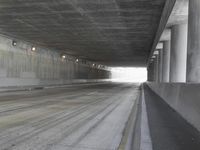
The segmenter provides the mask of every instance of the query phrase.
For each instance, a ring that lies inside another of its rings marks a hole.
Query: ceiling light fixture
[[[32,51],[36,51],[36,47],[32,47],[31,49]]]
[[[14,39],[12,42],[13,47],[14,46],[18,45],[17,44],[17,43]]]
[[[65,59],[66,57],[66,55],[62,55],[62,58]]]

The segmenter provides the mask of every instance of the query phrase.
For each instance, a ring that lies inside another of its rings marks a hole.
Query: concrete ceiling
[[[0,33],[17,38],[23,39],[40,45],[59,50],[75,56],[93,61],[110,66],[145,66],[159,23],[164,6],[166,0],[47,0],[0,0]]]

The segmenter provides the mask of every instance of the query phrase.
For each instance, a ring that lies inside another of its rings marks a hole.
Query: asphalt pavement
[[[62,87],[30,91],[21,91],[0,93],[0,150],[116,150],[118,147],[121,141],[125,127],[131,111],[139,94],[139,85],[137,84],[103,83],[105,84],[91,84],[78,86]]]

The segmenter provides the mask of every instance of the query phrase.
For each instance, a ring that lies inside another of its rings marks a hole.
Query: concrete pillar
[[[148,66],[147,71],[147,81],[150,81],[150,70]]]
[[[147,71],[148,75],[147,73],[148,77],[148,81],[151,81],[151,72],[152,74],[150,64],[148,68],[147,67]]]
[[[148,70],[148,81],[152,81],[150,82],[154,81],[154,62],[150,62],[150,63],[147,70]]]
[[[171,44],[170,61],[170,82],[185,82],[186,80],[186,67],[187,49],[187,24],[182,24],[178,25],[174,25],[172,28],[171,33]]]
[[[189,3],[189,8],[188,33],[188,43],[187,60],[187,82],[200,82],[200,0],[190,0]]]
[[[156,82],[156,71],[157,73],[156,68],[156,58],[154,58],[153,65],[153,81]]]
[[[148,81],[152,81],[151,75],[152,75],[151,65],[151,63],[147,69],[147,71]]]
[[[163,50],[161,49],[160,48],[158,57],[159,61],[158,59],[159,63],[158,61],[159,65],[159,82],[162,82],[163,81],[162,76],[162,72],[163,68],[162,63],[163,65]]]
[[[170,65],[170,49],[171,43],[169,39],[168,41],[164,41],[163,44],[163,63],[162,67],[163,65],[162,69],[163,67],[162,72],[162,78],[163,82],[169,82]]]
[[[154,63],[154,67],[155,71],[154,69],[155,74],[154,72],[155,76],[155,82],[159,82],[159,55],[155,55]]]
[[[152,82],[155,81],[154,66],[154,62],[152,62],[152,67],[151,69],[152,75],[151,74]]]

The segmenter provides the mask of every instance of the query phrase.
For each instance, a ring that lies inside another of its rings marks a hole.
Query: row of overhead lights
[[[13,46],[17,46],[17,41],[13,40],[12,43]],[[36,47],[32,46],[31,49],[31,51],[36,51]]]
[[[94,63],[93,62],[92,67],[95,67],[105,69],[105,66],[101,65],[98,65]],[[67,55],[66,54],[62,54],[61,57],[63,60],[67,59]],[[13,46],[17,46],[17,41],[13,40],[12,43]],[[31,51],[36,51],[36,47],[34,46],[32,46],[31,49]],[[79,59],[75,59],[75,61],[77,64],[80,60]]]
[[[104,68],[106,67],[102,65],[98,65],[94,63],[93,62],[92,67],[103,68]],[[62,55],[61,56],[62,59],[67,59],[67,55],[64,54]],[[77,63],[81,61],[78,59],[75,60],[76,64]]]
[[[67,56],[63,54],[62,56],[61,54],[61,58],[64,60],[67,59]],[[79,61],[79,59],[76,59],[75,62],[78,63]]]

